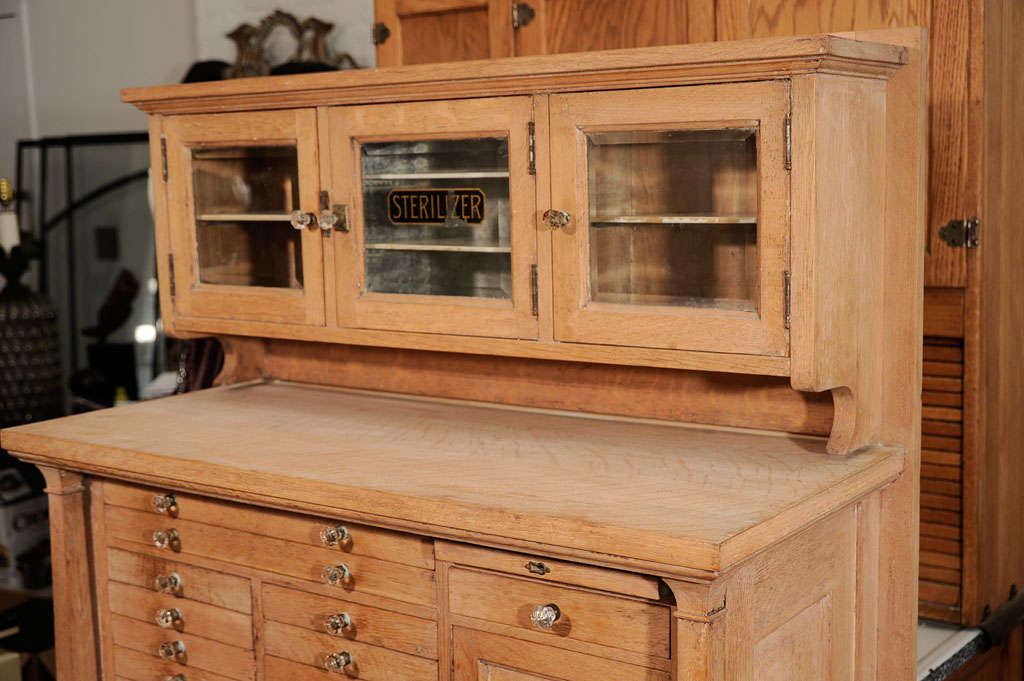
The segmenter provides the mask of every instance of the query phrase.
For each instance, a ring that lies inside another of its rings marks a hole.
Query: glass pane
[[[366,290],[376,292],[510,299],[511,295],[511,260],[508,145],[506,138],[469,139],[364,143],[361,152],[366,281]]]
[[[588,184],[589,206],[590,295],[593,301],[639,305],[667,305],[756,311],[758,295],[756,127],[702,130],[609,132],[588,134]]]
[[[192,151],[197,243],[200,282],[212,284],[288,288],[302,288],[302,254],[300,233],[290,226],[290,213],[299,207],[298,166],[297,149],[293,146],[202,147]]]

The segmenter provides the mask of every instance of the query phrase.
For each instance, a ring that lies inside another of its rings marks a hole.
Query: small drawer
[[[277,622],[266,622],[264,626],[265,647],[267,670],[266,679],[320,679],[317,675],[303,674],[299,667],[303,666],[326,673],[328,661],[333,658],[338,665],[348,662],[344,669],[338,669],[342,674],[370,681],[437,681],[438,669],[437,663],[431,660],[354,641],[346,640]],[[281,665],[271,658],[279,658],[296,662],[299,666]],[[275,672],[275,665],[280,666],[282,672],[289,670],[295,671],[296,675]]]
[[[556,638],[566,638],[668,659],[670,648],[670,612],[668,607],[629,598],[558,586],[533,580],[504,576],[475,570],[452,568],[449,572],[449,606],[452,613],[522,629],[548,634]]]
[[[340,552],[369,557],[429,569],[435,566],[432,540],[418,536],[335,520],[325,519],[217,500],[205,497],[109,481],[104,484],[104,500],[108,504],[159,515],[173,519],[189,520],[313,546],[332,548]]]
[[[109,578],[115,582],[136,586],[180,599],[204,603],[246,614],[252,613],[251,590],[249,580],[243,578],[192,566],[182,563],[111,548],[107,552]]]
[[[264,584],[263,589],[263,613],[266,620],[288,624],[331,635],[340,641],[351,640],[389,648],[414,655],[437,659],[437,624],[433,621],[359,604],[272,585]]]
[[[192,674],[190,670],[201,670],[239,681],[253,681],[255,674],[255,664],[253,652],[191,635],[167,630],[116,614],[111,619],[113,644],[153,656],[155,660],[165,661],[161,656],[161,650],[166,647],[173,659],[165,660],[178,673]]]
[[[434,605],[436,599],[434,571],[357,555],[345,554],[334,549],[303,544],[177,518],[154,517],[151,513],[114,506],[106,506],[106,528],[108,537],[114,538],[165,551],[168,555],[186,560],[192,557],[203,557],[338,587],[339,595],[347,591],[355,591],[423,605]],[[173,535],[173,541],[154,543],[158,532],[161,539]]]
[[[180,681],[180,677],[176,678],[176,675],[183,675],[186,681],[234,681],[228,677],[196,668],[165,661],[146,653],[139,652],[129,648],[115,645],[113,649],[114,663],[114,674],[116,678],[128,681]]]
[[[174,596],[116,582],[108,582],[109,607],[113,613],[148,623],[156,623],[166,630],[168,636],[173,636],[177,632],[190,634],[246,649],[253,648],[252,619],[250,615],[212,606],[201,602],[179,599]]]

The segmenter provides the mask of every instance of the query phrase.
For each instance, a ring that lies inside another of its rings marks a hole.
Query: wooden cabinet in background
[[[1015,533],[1024,521],[1024,505],[1015,491],[1024,486],[1024,422],[1014,414],[1024,395],[1024,379],[1016,368],[1024,348],[1024,309],[1016,292],[1024,283],[1024,246],[1015,223],[1024,210],[1021,136],[1016,132],[1024,121],[1019,74],[1024,66],[1024,50],[1014,35],[1024,29],[1024,5],[1013,0],[901,0],[885,3],[863,0],[793,3],[780,0],[686,0],[682,2],[584,2],[569,0],[530,0],[535,17],[528,25],[512,28],[510,2],[491,3],[490,13],[511,37],[503,40],[515,48],[487,56],[520,56],[666,44],[922,26],[929,29],[929,156],[928,229],[926,241],[920,607],[922,617],[975,625],[1010,596],[1011,586],[1024,587],[1024,546]],[[979,218],[977,243],[940,235],[948,224],[954,238],[972,216]],[[391,43],[377,45],[380,65],[409,64]],[[453,3],[446,0],[397,1],[425,13]],[[453,45],[445,60],[480,58],[480,54]],[[377,0],[378,21],[390,26],[390,0]],[[433,30],[449,35],[458,29],[437,14]],[[415,54],[409,49],[407,60],[433,61],[429,52]],[[416,42],[409,29],[402,36]]]

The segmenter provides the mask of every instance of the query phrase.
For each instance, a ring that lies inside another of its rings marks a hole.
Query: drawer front
[[[307,545],[176,518],[167,518],[122,507],[108,506],[106,510],[107,532],[109,536],[147,546],[154,547],[154,531],[174,532],[178,541],[169,543],[165,549],[170,555],[199,556],[321,583],[326,582],[325,567],[347,572],[348,577],[336,584],[340,593],[349,590],[432,606],[436,600],[433,571],[341,552],[335,549]]]
[[[104,487],[104,500],[109,504],[161,516],[193,521],[314,546],[326,546],[321,536],[325,529],[349,535],[345,539],[339,538],[332,546],[339,551],[429,569],[434,568],[433,540],[412,535],[334,520],[318,518],[211,499],[204,497],[108,481]],[[154,503],[155,498],[166,499],[166,494],[173,494],[175,503],[173,509],[157,512]],[[338,531],[339,525],[344,527],[344,531]]]
[[[159,592],[158,581],[163,583],[166,578],[176,575],[178,586],[167,592],[180,599],[204,603],[246,614],[252,613],[251,590],[249,580],[243,578],[141,554],[111,548],[107,550],[109,578],[113,581]]]
[[[163,627],[168,636],[173,636],[176,631],[214,640],[245,649],[251,649],[253,645],[252,616],[245,614],[212,606],[204,603],[179,599],[174,596],[111,581],[108,586],[110,608],[113,613],[151,624],[158,621],[159,615],[170,613],[181,617],[174,617],[167,627]]]
[[[118,679],[124,679],[128,681],[164,681],[168,679],[174,679],[175,674],[184,674],[187,681],[234,681],[229,677],[188,666],[162,660],[152,655],[121,646],[114,646],[113,650],[115,674]]]
[[[328,633],[328,618],[335,617],[330,624],[335,628],[340,621],[350,623],[340,631],[333,627],[334,637],[341,646],[346,639],[378,646],[382,646],[410,654],[437,659],[437,624],[433,621],[359,604],[266,584],[263,587],[263,613],[266,620],[292,625],[322,633]]]
[[[449,572],[449,605],[453,613],[537,632],[545,632],[556,638],[566,638],[665,658],[669,658],[670,613],[667,607],[627,598],[556,586],[551,584],[464,569],[453,568]],[[548,630],[531,622],[535,608],[556,605],[559,615]]]
[[[415,656],[353,641],[340,639],[301,628],[275,622],[266,622],[264,626],[265,652],[269,656],[288,660],[324,672],[326,659],[332,654],[348,654],[352,664],[347,668],[348,675],[371,681],[437,681],[438,667],[436,662]],[[271,673],[271,661],[268,657],[268,679],[280,679],[295,678],[280,674]],[[297,678],[320,678],[316,676],[300,676]]]
[[[178,642],[184,645],[184,654],[177,658],[178,673],[188,673],[193,668],[210,672],[239,681],[253,681],[255,674],[254,654],[250,651],[191,635],[167,630],[116,614],[110,619],[114,644],[150,655],[160,661],[159,651],[162,644]]]

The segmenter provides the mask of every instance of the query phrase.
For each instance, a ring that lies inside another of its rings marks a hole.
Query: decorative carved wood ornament
[[[270,75],[272,67],[267,51],[269,39],[275,28],[284,27],[294,38],[297,45],[296,52],[286,61],[294,62],[317,63],[340,68],[346,65],[350,68],[361,68],[349,53],[345,52],[337,55],[331,55],[326,40],[327,35],[336,25],[314,17],[308,18],[301,22],[292,14],[278,9],[260,21],[259,25],[241,24],[226,36],[236,43],[237,52],[236,61],[229,73],[229,78],[238,78]]]

